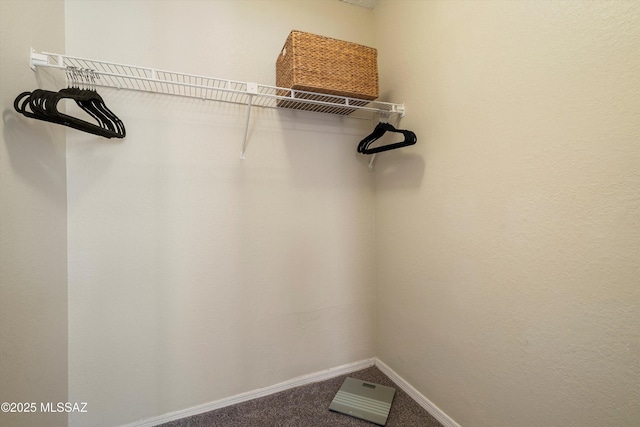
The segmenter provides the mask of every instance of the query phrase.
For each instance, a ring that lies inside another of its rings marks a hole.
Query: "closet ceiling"
[[[341,1],[358,6],[367,8],[372,9],[377,5],[378,0],[341,0]]]

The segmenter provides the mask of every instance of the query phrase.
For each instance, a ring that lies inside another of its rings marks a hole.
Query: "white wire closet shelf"
[[[359,118],[371,119],[377,115],[382,120],[387,121],[394,115],[404,118],[405,112],[404,104],[368,100],[304,91],[246,82],[195,75],[77,57],[55,53],[44,52],[38,53],[32,48],[30,54],[30,66],[34,71],[39,67],[47,67],[61,69],[75,68],[85,70],[91,70],[95,80],[91,85],[148,92],[238,104],[248,105],[243,142],[240,158],[245,159],[251,110],[253,106],[301,110]],[[370,171],[375,157],[374,153],[369,164]]]
[[[253,83],[188,74],[82,58],[48,52],[38,53],[31,49],[31,68],[48,67],[63,69],[71,67],[94,71],[96,78],[95,85],[202,99],[222,102],[226,102],[271,108],[285,108],[371,119],[377,114],[387,117],[394,114],[404,115],[404,104],[359,99],[297,90]]]

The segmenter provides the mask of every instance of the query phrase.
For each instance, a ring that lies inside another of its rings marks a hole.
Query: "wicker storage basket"
[[[284,88],[369,100],[377,99],[378,95],[377,49],[353,43],[294,30],[290,33],[282,50],[276,62],[276,86]],[[279,105],[286,104],[292,101],[282,101]]]

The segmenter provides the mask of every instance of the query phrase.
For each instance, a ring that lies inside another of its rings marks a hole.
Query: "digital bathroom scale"
[[[366,420],[382,426],[386,424],[396,389],[393,388],[356,379],[347,377],[329,406],[330,410]]]

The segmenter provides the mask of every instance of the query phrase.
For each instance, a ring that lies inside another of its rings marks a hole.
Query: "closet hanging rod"
[[[47,52],[38,53],[31,48],[30,65],[34,71],[39,67],[48,67],[62,69],[73,67],[93,70],[98,78],[96,86],[110,87],[194,98],[272,108],[282,108],[303,110],[361,118],[371,118],[375,115],[383,115],[396,114],[402,117],[405,113],[404,104],[365,100],[334,95],[295,90],[273,86],[203,76],[89,59]]]

